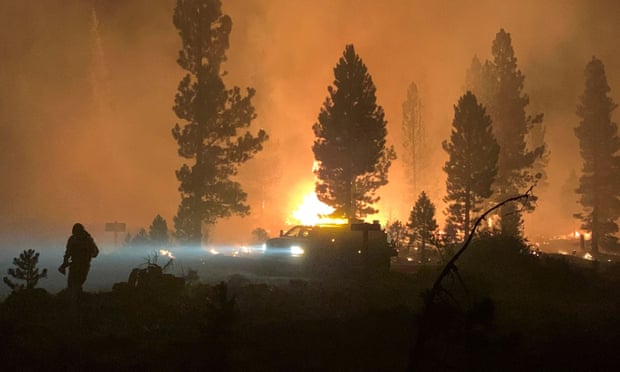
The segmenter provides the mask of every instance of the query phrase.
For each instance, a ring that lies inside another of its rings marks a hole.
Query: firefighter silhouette
[[[67,290],[73,293],[78,293],[82,291],[82,287],[87,277],[90,267],[91,258],[97,257],[99,250],[92,237],[85,229],[81,223],[75,223],[72,229],[72,234],[68,240],[62,264],[58,269],[64,276],[67,268],[69,269],[67,281]]]

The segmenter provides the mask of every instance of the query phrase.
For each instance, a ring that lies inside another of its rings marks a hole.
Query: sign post
[[[105,226],[105,231],[108,232],[114,232],[114,245],[116,248],[117,244],[117,240],[118,234],[120,232],[125,232],[126,230],[126,224],[124,223],[118,222],[114,222],[106,223]]]

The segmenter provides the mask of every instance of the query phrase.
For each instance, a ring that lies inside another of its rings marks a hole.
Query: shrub
[[[17,279],[25,282],[25,285],[20,283],[16,283],[12,281],[7,277],[3,278],[4,283],[14,291],[25,289],[34,289],[40,279],[47,277],[47,269],[43,269],[40,273],[37,267],[39,255],[40,254],[32,249],[22,251],[19,257],[14,258],[13,263],[17,268],[8,268],[8,274],[15,279]]]

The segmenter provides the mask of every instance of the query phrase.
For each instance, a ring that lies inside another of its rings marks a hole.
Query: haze
[[[259,114],[253,129],[264,127],[271,136],[262,154],[242,167],[239,178],[248,194],[253,213],[245,218],[233,218],[218,224],[211,237],[215,241],[241,243],[249,238],[251,229],[262,227],[274,234],[287,223],[293,209],[313,187],[312,128],[333,78],[333,69],[346,44],[353,43],[377,85],[377,101],[385,109],[390,141],[400,151],[401,109],[409,83],[416,82],[424,100],[424,120],[434,163],[426,179],[435,181],[428,192],[442,220],[445,173],[440,169],[446,158],[439,143],[449,135],[454,105],[463,93],[465,73],[474,55],[482,60],[490,58],[491,43],[500,27],[511,33],[518,64],[525,76],[524,92],[530,95],[529,113],[544,112],[550,153],[547,186],[538,188],[539,206],[526,220],[526,236],[567,233],[579,226],[565,206],[567,195],[561,192],[571,171],[580,171],[579,149],[573,131],[578,122],[574,108],[583,89],[585,64],[595,55],[604,62],[613,99],[620,103],[619,1],[485,1],[223,0],[223,11],[232,17],[233,25],[225,79],[227,86],[254,87],[258,91],[254,104]],[[1,0],[0,11],[0,234],[8,245],[35,237],[63,244],[74,222],[83,222],[99,242],[111,242],[113,236],[103,231],[104,222],[125,221],[131,234],[148,227],[157,213],[163,216],[171,229],[179,198],[174,172],[182,162],[170,132],[177,120],[171,109],[182,70],[175,62],[181,42],[171,22],[175,0],[75,0],[19,1]],[[397,159],[390,173],[390,184],[380,190],[380,220],[405,219],[417,195],[408,195],[402,180],[402,163]]]

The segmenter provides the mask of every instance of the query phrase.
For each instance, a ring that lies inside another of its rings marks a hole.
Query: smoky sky
[[[594,55],[604,62],[613,100],[620,101],[620,56],[618,51],[620,3],[616,1],[483,1],[223,0],[223,11],[232,17],[233,24],[225,78],[226,86],[253,87],[257,92],[254,102],[258,115],[251,129],[265,128],[271,136],[263,152],[240,169],[239,179],[248,193],[252,215],[221,222],[212,233],[215,240],[243,242],[253,228],[262,227],[275,234],[305,193],[312,190],[312,129],[333,78],[333,69],[347,44],[353,43],[377,86],[377,102],[385,109],[389,143],[401,150],[402,105],[409,83],[416,82],[424,103],[424,119],[432,165],[426,176],[428,192],[442,219],[445,173],[440,169],[447,158],[440,145],[449,134],[454,105],[463,93],[465,73],[474,55],[483,60],[491,58],[491,42],[501,27],[511,34],[518,65],[525,76],[524,92],[530,96],[529,114],[543,112],[550,157],[547,185],[539,189],[539,209],[526,220],[527,234],[555,234],[579,226],[564,206],[571,198],[561,194],[571,170],[580,171],[579,148],[572,129],[579,123],[574,111],[584,85],[584,66]],[[71,224],[80,220],[102,240],[112,239],[102,231],[104,222],[124,221],[132,232],[149,225],[158,213],[171,225],[179,200],[174,172],[182,163],[170,131],[177,120],[171,111],[177,86],[184,73],[175,62],[181,42],[171,22],[175,0],[87,0],[11,1],[0,1],[0,232],[13,237],[28,234],[51,236],[68,235]],[[405,219],[416,195],[409,195],[403,182],[401,161],[394,161],[389,185],[379,190],[381,220]]]

